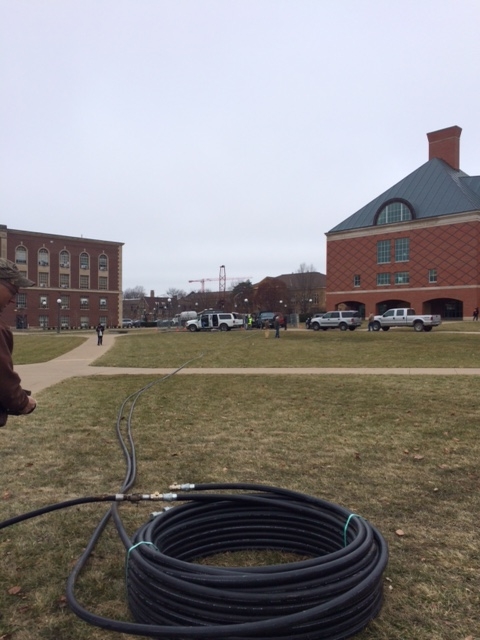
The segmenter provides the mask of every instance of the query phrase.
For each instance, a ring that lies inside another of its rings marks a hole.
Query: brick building
[[[122,243],[9,229],[4,225],[0,225],[0,256],[15,262],[19,270],[36,283],[33,287],[21,290],[17,297],[15,308],[11,305],[5,310],[2,317],[5,323],[17,328],[40,327],[46,330],[55,328],[70,329],[91,327],[100,322],[106,326],[118,326],[121,321],[122,307]]]
[[[371,312],[380,313],[391,307],[413,307],[419,313],[439,313],[445,318],[460,318],[471,315],[474,308],[480,305],[480,176],[471,177],[460,169],[460,142],[461,128],[454,126],[427,134],[429,146],[429,158],[427,162],[327,233],[327,275],[326,296],[328,309],[346,308],[357,309],[364,315]]]

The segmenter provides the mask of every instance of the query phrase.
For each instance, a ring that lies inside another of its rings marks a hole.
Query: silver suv
[[[351,311],[333,311],[325,313],[319,320],[319,328],[326,330],[330,328],[338,328],[342,331],[348,330],[353,331],[362,324],[362,320],[358,311],[349,310]],[[313,328],[318,330],[317,326]]]

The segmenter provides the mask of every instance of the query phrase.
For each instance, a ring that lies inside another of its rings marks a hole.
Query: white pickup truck
[[[419,332],[424,331],[431,331],[433,327],[441,324],[441,316],[429,314],[427,315],[417,315],[414,309],[410,308],[397,308],[395,309],[390,309],[383,314],[374,317],[373,326],[373,330],[377,331],[381,330],[386,331],[391,327],[413,327],[415,331]]]

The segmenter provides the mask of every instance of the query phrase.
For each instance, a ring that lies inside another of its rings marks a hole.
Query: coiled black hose
[[[387,562],[387,546],[380,533],[366,521],[344,508],[304,494],[277,488],[256,485],[217,484],[191,486],[202,493],[184,495],[180,499],[189,501],[163,513],[141,527],[133,538],[127,561],[127,585],[129,606],[137,622],[149,625],[153,637],[245,639],[278,638],[291,640],[348,638],[360,631],[379,613],[382,603],[382,574]],[[199,565],[193,561],[224,552],[256,549],[274,549],[309,557],[308,559],[280,565],[245,568],[227,568]],[[233,490],[255,491],[247,494],[203,493],[212,490]]]

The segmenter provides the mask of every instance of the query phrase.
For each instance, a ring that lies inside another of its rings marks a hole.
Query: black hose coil
[[[132,539],[132,546],[127,555],[127,588],[129,605],[136,622],[153,625],[151,632],[153,637],[245,639],[281,638],[291,640],[338,639],[351,637],[365,627],[380,611],[382,604],[382,575],[388,559],[387,546],[381,534],[370,524],[343,507],[303,494],[278,488],[255,485],[215,484],[193,486],[198,493],[184,494],[177,498],[188,502],[162,513],[141,527]],[[226,568],[196,564],[195,560],[226,552],[265,549],[285,551],[309,558],[286,564],[245,568]],[[203,493],[207,490],[225,491],[229,489],[253,491],[255,493]]]

